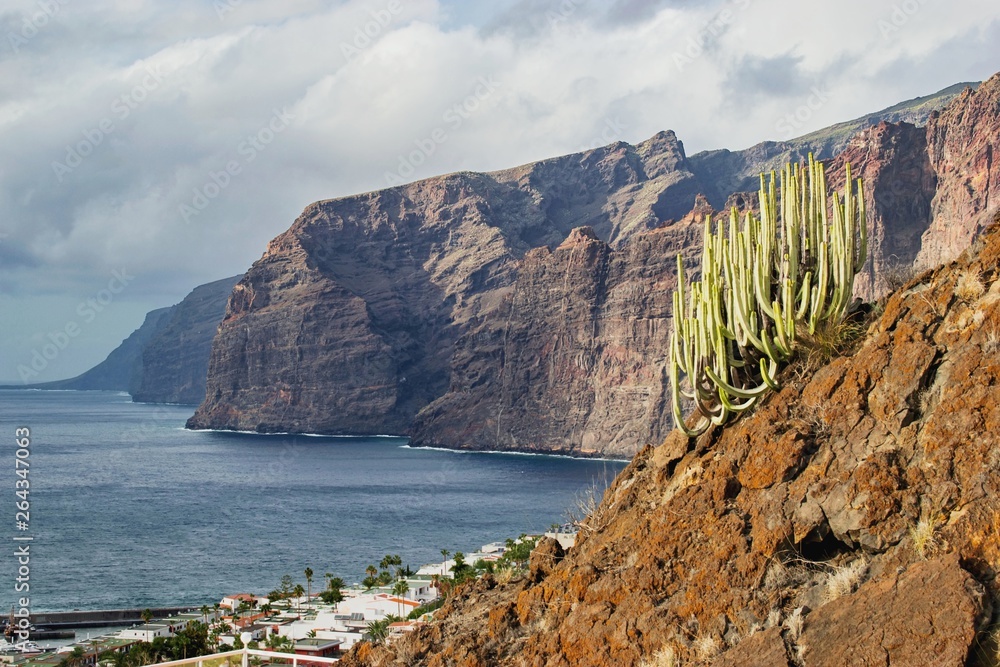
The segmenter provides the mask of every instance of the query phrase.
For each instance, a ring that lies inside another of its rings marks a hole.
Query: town
[[[277,588],[264,595],[245,592],[228,594],[213,604],[157,619],[149,609],[142,612],[142,622],[113,633],[81,640],[53,651],[42,650],[35,642],[0,641],[0,660],[15,667],[131,667],[244,649],[296,655],[298,665],[321,665],[337,658],[361,641],[376,643],[390,642],[429,621],[456,586],[487,573],[504,582],[525,572],[530,554],[540,536],[522,535],[518,538],[489,544],[472,553],[441,551],[442,561],[411,570],[398,555],[387,555],[378,563],[367,566],[362,582],[348,587],[342,579],[327,572],[320,577],[308,567],[304,572],[305,586],[290,575],[283,576]],[[567,549],[576,538],[570,526],[554,527],[544,535],[557,539]],[[322,660],[310,664],[309,657]]]

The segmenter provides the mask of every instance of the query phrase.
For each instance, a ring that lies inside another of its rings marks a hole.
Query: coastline
[[[565,454],[510,450],[483,450],[451,448],[422,445],[417,446],[406,444],[399,447],[414,450],[422,450],[446,452],[457,454],[480,454],[521,456],[555,458],[582,461],[602,461],[618,463],[628,463],[632,460],[597,456],[577,456]]]

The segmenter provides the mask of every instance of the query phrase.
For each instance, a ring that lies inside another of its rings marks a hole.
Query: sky
[[[147,311],[174,304],[197,285],[244,272],[309,203],[459,170],[495,170],[619,141],[640,142],[664,129],[675,130],[689,155],[712,148],[741,149],[767,139],[787,139],[964,81],[980,81],[1000,70],[1000,8],[994,0],[842,0],[824,12],[818,3],[777,0],[127,0],[5,0],[0,8],[0,382],[37,382],[71,377],[97,364],[141,323]]]

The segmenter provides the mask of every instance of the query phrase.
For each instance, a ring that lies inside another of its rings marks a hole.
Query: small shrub
[[[882,269],[882,279],[886,287],[889,292],[895,292],[907,284],[915,277],[916,273],[914,265],[905,263],[900,261],[895,262],[887,265]]]
[[[985,288],[978,274],[971,271],[963,271],[957,281],[954,290],[956,296],[967,303],[971,303],[981,297],[985,292]]]

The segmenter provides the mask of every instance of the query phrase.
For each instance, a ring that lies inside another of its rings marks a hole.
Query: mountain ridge
[[[702,216],[734,197],[748,205],[755,196],[731,191],[751,171],[814,147],[804,144],[761,144],[735,156],[739,164],[725,166],[716,155],[693,159],[673,132],[665,131],[633,146],[624,142],[485,174],[460,172],[369,193],[312,203],[286,232],[277,237],[234,290],[213,346],[205,400],[187,424],[192,428],[344,434],[388,432],[410,435],[416,444],[443,447],[625,457],[663,437],[670,423],[660,418],[666,395],[665,366],[675,254],[697,252]],[[962,159],[962,118],[935,122],[931,95],[915,113],[942,132],[932,145],[924,128],[886,121],[837,140],[870,183],[872,252],[856,294],[866,300],[886,292],[895,266],[910,264],[934,240],[925,235],[933,222],[952,230],[946,219],[991,207],[980,200],[935,209],[938,155],[945,149]],[[1000,133],[990,101],[996,97],[996,77],[974,90],[945,89],[946,108],[978,99],[982,140],[988,144]],[[956,252],[975,234],[954,239]],[[711,171],[724,165],[729,181]],[[907,208],[895,205],[908,198],[916,202]],[[903,113],[899,104],[882,113]]]

